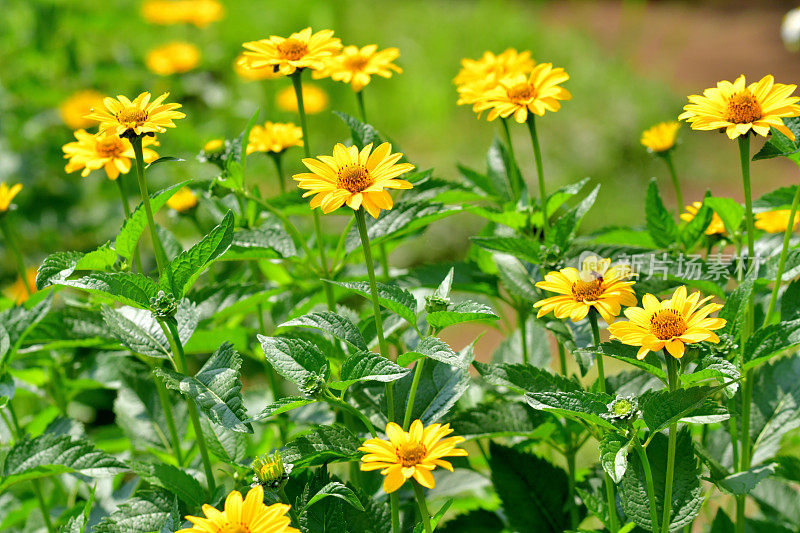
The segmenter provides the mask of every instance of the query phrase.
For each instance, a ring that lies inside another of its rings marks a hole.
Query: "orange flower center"
[[[579,279],[573,283],[571,290],[573,296],[576,301],[584,302],[589,301],[597,301],[603,292],[602,283],[602,278],[599,278],[590,282],[586,282]]]
[[[360,71],[368,64],[368,59],[358,54],[355,55],[347,56],[344,60],[344,66],[349,70],[356,71]]]
[[[410,442],[399,445],[396,449],[397,456],[400,460],[403,467],[409,467],[414,466],[421,462],[425,457],[427,453],[425,446],[420,442]]]
[[[308,48],[306,44],[297,39],[291,38],[286,39],[277,46],[278,50],[283,57],[288,60],[298,60],[307,54]]]
[[[101,157],[108,158],[117,158],[125,150],[125,146],[120,138],[116,136],[109,136],[97,141],[96,150]]]
[[[529,100],[535,96],[534,88],[529,83],[525,82],[514,85],[506,90],[510,100],[514,102],[523,102]]]
[[[245,525],[229,523],[225,523],[219,530],[220,533],[250,533],[250,528]]]
[[[149,116],[145,110],[137,107],[126,107],[118,112],[115,116],[118,122],[125,124],[135,123],[138,127],[148,120]]]
[[[650,317],[650,329],[653,335],[660,340],[668,340],[672,338],[677,337],[685,333],[688,327],[682,315],[677,311],[673,309],[661,309]]]
[[[359,193],[371,186],[375,182],[367,169],[363,165],[357,164],[353,164],[339,169],[337,181],[337,188],[341,189],[345,189],[353,193]]]
[[[724,116],[727,121],[737,124],[751,123],[762,118],[762,109],[757,99],[747,89],[731,96],[728,101]]]

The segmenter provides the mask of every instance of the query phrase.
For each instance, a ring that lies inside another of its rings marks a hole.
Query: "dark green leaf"
[[[295,339],[279,337],[269,337],[257,335],[267,359],[273,367],[280,375],[301,387],[305,386],[311,380],[319,379],[326,380],[329,374],[329,366],[325,357],[319,348],[310,342],[302,339]]]
[[[486,402],[468,410],[455,413],[448,420],[455,433],[468,439],[477,438],[492,438],[508,436],[526,436],[530,434],[544,422],[544,415],[521,403],[499,402]]]
[[[341,499],[360,511],[364,511],[364,507],[354,492],[342,483],[333,481],[329,483],[317,491],[311,498],[305,506],[300,512],[304,512],[315,503],[327,497],[333,497]]]
[[[665,207],[659,193],[656,180],[651,180],[647,190],[645,211],[648,231],[654,242],[661,248],[667,248],[678,240],[678,228],[672,214]]]
[[[372,125],[365,123],[346,113],[339,111],[333,111],[347,126],[350,129],[353,142],[360,149],[371,143],[373,144],[373,148],[375,148],[384,141],[381,135]]]
[[[602,416],[608,413],[608,405],[614,398],[604,393],[575,390],[571,391],[539,392],[528,393],[523,397],[529,405],[535,409],[554,413],[569,417],[585,420],[591,423],[610,429],[615,429],[614,425]]]
[[[93,533],[150,533],[154,531],[158,531],[165,522],[170,519],[174,498],[170,493],[162,490],[137,492],[132,498],[119,505],[117,509],[100,521],[93,529]]]
[[[627,469],[628,464],[629,440],[626,438],[614,432],[608,432],[604,434],[599,446],[600,454],[600,461],[603,468],[613,481],[618,484],[621,480]]]
[[[321,312],[312,312],[280,324],[279,327],[304,326],[315,328],[330,334],[339,339],[347,342],[357,349],[363,351],[368,351],[368,347],[359,329],[348,317],[328,311]]]
[[[466,322],[482,320],[491,320],[499,318],[490,307],[482,303],[471,301],[464,301],[456,304],[446,311],[434,311],[426,315],[426,320],[431,326],[437,330],[441,330],[451,325]]]
[[[600,187],[598,184],[587,196],[576,205],[558,218],[547,233],[546,243],[555,244],[561,251],[566,251],[576,234],[584,217],[592,207],[597,198]]]
[[[278,399],[264,408],[259,414],[248,420],[248,422],[253,422],[281,414],[289,411],[315,402],[316,400],[309,398],[304,398],[292,396],[287,396]]]
[[[542,392],[575,391],[580,390],[580,385],[566,378],[551,373],[546,370],[529,365],[508,363],[494,364],[481,363],[476,361],[473,365],[480,375],[487,381],[492,384],[511,388],[519,392]]]
[[[490,236],[488,237],[471,237],[470,240],[478,246],[487,250],[505,253],[534,264],[541,264],[544,253],[540,243],[527,238],[517,237]]]
[[[137,461],[132,463],[131,468],[143,480],[152,485],[168,490],[192,507],[198,507],[204,503],[206,498],[205,492],[199,482],[180,468],[153,460],[149,462]]]
[[[390,382],[398,380],[408,374],[410,370],[402,367],[380,355],[370,352],[359,352],[349,356],[342,364],[339,381],[330,383],[330,389],[344,389],[357,382],[371,381],[382,382]]]
[[[381,305],[393,312],[412,324],[416,324],[416,311],[417,307],[416,300],[412,294],[395,284],[391,284],[377,283],[378,298]],[[371,295],[370,287],[368,282],[338,282],[330,281],[330,283],[340,286],[353,291],[369,299]]]
[[[729,234],[734,234],[738,229],[743,219],[744,213],[744,208],[737,202],[729,198],[709,197],[704,200],[705,205],[707,205],[719,215],[723,222]]]
[[[358,449],[361,445],[361,440],[345,427],[338,424],[326,426],[316,426],[309,432],[286,444],[282,450],[282,458],[296,467],[303,466],[312,466],[337,461],[356,461],[362,456]]]
[[[54,283],[76,288],[105,296],[122,303],[149,310],[150,298],[156,296],[158,289],[153,280],[138,273],[118,272],[97,272],[77,279],[57,281]]]
[[[45,259],[40,266],[37,274],[36,285],[39,290],[51,285],[57,280],[65,280],[77,270],[108,270],[117,262],[117,252],[107,243],[93,251],[85,254],[80,252],[59,252],[52,254]]]
[[[743,495],[748,494],[763,480],[774,474],[776,465],[772,464],[763,465],[752,467],[745,471],[735,473],[715,482],[717,486],[725,491],[735,495]]]

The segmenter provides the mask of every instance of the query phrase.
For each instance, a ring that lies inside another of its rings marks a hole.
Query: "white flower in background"
[[[784,17],[781,26],[781,37],[787,49],[791,51],[796,51],[800,50],[800,7],[790,10]]]

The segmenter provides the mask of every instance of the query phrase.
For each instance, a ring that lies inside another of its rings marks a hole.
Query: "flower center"
[[[651,316],[650,321],[650,331],[660,340],[667,340],[682,335],[688,328],[683,316],[673,309],[662,309]]]
[[[359,164],[353,164],[339,169],[337,183],[337,188],[342,188],[354,193],[359,193],[371,186],[375,182],[367,169],[363,166]]]
[[[298,60],[308,53],[308,49],[307,45],[299,40],[292,38],[286,39],[277,46],[278,50],[285,59],[292,60]]]
[[[534,90],[532,86],[528,83],[524,82],[515,85],[507,89],[507,93],[510,100],[514,102],[520,102],[524,101],[529,100],[534,97]]]
[[[574,282],[571,289],[574,299],[581,302],[590,301],[595,301],[603,294],[602,283],[602,277],[589,282],[582,281],[580,279]]]
[[[127,107],[117,112],[115,117],[119,122],[124,124],[133,123],[140,125],[147,121],[148,117],[148,113],[144,110],[137,107]]]
[[[368,63],[368,59],[359,54],[357,55],[349,56],[344,59],[344,63],[345,67],[349,70],[355,71],[359,71],[363,69]]]
[[[424,445],[419,442],[408,442],[397,447],[396,450],[397,456],[401,459],[402,466],[407,467],[415,466],[417,464],[426,456],[427,451]]]
[[[110,136],[97,141],[96,150],[99,155],[106,158],[116,158],[123,152],[125,148],[120,138],[115,136]]]
[[[730,96],[725,112],[725,119],[730,122],[738,124],[749,123],[759,120],[762,116],[762,110],[760,105],[756,98],[747,90],[746,90]]]
[[[225,523],[219,530],[220,533],[250,533],[250,528],[245,525],[229,523]]]

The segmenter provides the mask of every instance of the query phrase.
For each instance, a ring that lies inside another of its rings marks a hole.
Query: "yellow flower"
[[[649,352],[664,349],[675,358],[681,358],[685,351],[685,344],[707,341],[718,344],[719,338],[712,330],[721,329],[726,323],[725,319],[707,317],[709,314],[723,308],[720,304],[711,303],[704,305],[712,296],[700,300],[700,292],[695,292],[687,297],[686,286],[680,286],[675,291],[671,299],[660,302],[655,296],[648,294],[643,297],[643,308],[632,307],[625,310],[625,314],[629,321],[617,322],[608,327],[612,339],[617,339],[626,344],[640,347],[636,357],[643,360]]]
[[[164,76],[173,74],[186,72],[195,68],[199,63],[201,54],[197,47],[187,42],[173,42],[151,50],[147,55],[145,61],[149,70],[156,74]]]
[[[168,207],[180,213],[184,213],[192,209],[197,206],[198,202],[197,198],[193,191],[189,187],[184,186],[167,200]]]
[[[151,96],[149,92],[143,92],[132,101],[122,95],[118,95],[116,99],[108,97],[103,101],[107,110],[94,111],[86,117],[100,122],[99,126],[100,132],[111,131],[120,136],[130,131],[137,135],[165,132],[168,127],[176,127],[172,120],[184,118],[185,114],[174,110],[182,106],[176,103],[162,104],[170,93],[164,93],[150,103]]]
[[[347,46],[337,55],[331,57],[324,62],[324,68],[313,73],[314,78],[330,77],[335,81],[339,81],[350,84],[353,91],[358,92],[370,83],[372,74],[386,78],[390,78],[394,72],[402,73],[402,69],[392,62],[399,57],[400,53],[397,48],[389,48],[379,51],[374,44],[359,48],[355,46]]]
[[[322,112],[327,108],[329,100],[327,93],[315,85],[304,83],[302,89],[304,108],[306,114],[314,114]],[[277,105],[281,110],[294,113],[298,112],[298,105],[295,93],[293,87],[288,87],[278,92],[276,99]]]
[[[662,122],[644,131],[641,138],[641,144],[646,147],[652,152],[664,152],[674,147],[676,143],[677,133],[680,127],[680,123],[675,121],[669,122]]]
[[[22,190],[23,186],[19,183],[12,186],[8,187],[5,182],[0,182],[0,213],[3,213],[7,211],[16,195]]]
[[[533,70],[535,62],[531,57],[530,52],[526,51],[519,53],[514,49],[510,48],[497,55],[487,50],[480,59],[476,60],[466,58],[461,61],[462,68],[454,80],[460,97],[457,104],[474,104],[479,96],[498,85],[500,80],[510,76],[527,75]]]
[[[782,117],[792,117],[800,115],[800,106],[796,104],[800,98],[790,96],[797,86],[774,83],[774,78],[770,75],[764,77],[758,82],[745,86],[745,78],[742,74],[735,82],[720,81],[715,88],[706,89],[702,95],[692,95],[688,97],[690,103],[683,107],[685,112],[678,117],[690,123],[692,128],[698,130],[725,130],[730,140],[746,134],[751,130],[762,136],[766,136],[772,126],[794,141],[794,134],[783,124]]]
[[[303,145],[302,136],[302,129],[296,126],[292,123],[275,123],[268,121],[263,126],[257,125],[253,126],[250,132],[248,143],[246,149],[246,154],[248,155],[254,152],[268,152],[279,153],[291,147]]]
[[[592,308],[596,309],[607,324],[612,324],[620,313],[622,305],[629,306],[636,305],[637,301],[632,286],[635,282],[627,280],[631,275],[629,266],[624,265],[610,266],[610,259],[601,259],[596,256],[590,256],[583,260],[580,273],[576,268],[569,267],[546,274],[544,281],[537,282],[535,286],[560,295],[537,301],[533,308],[540,307],[537,317],[541,317],[552,311],[558,319],[570,318],[574,322],[584,319]]]
[[[407,433],[396,423],[390,422],[386,427],[387,440],[376,438],[366,440],[359,450],[367,453],[362,457],[360,469],[364,471],[381,470],[381,474],[385,476],[383,486],[385,493],[391,493],[399,489],[408,479],[413,478],[422,486],[431,489],[435,487],[435,482],[431,472],[438,466],[453,472],[453,466],[443,457],[466,457],[468,451],[455,447],[466,439],[459,436],[443,438],[453,432],[448,425],[434,424],[424,427],[420,420],[415,420]]]
[[[92,171],[103,167],[110,180],[116,180],[120,173],[127,174],[131,167],[131,161],[135,156],[131,143],[126,139],[118,136],[112,132],[101,133],[94,135],[81,129],[73,132],[77,140],[66,144],[62,147],[64,158],[69,160],[64,170],[69,173],[82,169],[81,176],[86,177]],[[143,158],[146,163],[152,162],[158,158],[158,154],[147,146],[151,145],[158,146],[158,142],[152,137],[144,137],[143,142]]]
[[[257,485],[249,490],[244,501],[240,492],[235,490],[229,493],[225,501],[224,510],[220,511],[208,504],[203,504],[202,509],[205,517],[185,516],[194,526],[190,528],[181,529],[176,533],[300,533],[297,529],[290,526],[290,518],[285,514],[291,509],[289,505],[278,503],[267,506],[264,502],[264,490],[261,485]]]
[[[342,47],[340,39],[333,37],[334,32],[330,30],[323,30],[312,34],[312,29],[309,27],[286,38],[275,36],[265,39],[243,43],[245,50],[244,54],[250,61],[250,67],[255,69],[271,66],[275,71],[283,75],[292,75],[297,69],[308,68],[316,70],[324,68],[324,60],[330,57]]]
[[[224,14],[224,9],[221,3],[216,0],[147,0],[142,7],[142,15],[149,23],[164,25],[185,23],[194,25],[198,27],[207,27],[210,23],[220,20]]]
[[[775,211],[762,212],[755,214],[755,227],[769,233],[784,233],[788,227],[789,222],[790,210],[773,210]],[[797,227],[800,218],[800,213],[795,213],[793,225],[793,232]]]
[[[556,112],[561,108],[560,100],[568,100],[572,98],[571,93],[559,85],[570,78],[563,68],[555,68],[549,63],[540,63],[535,66],[528,77],[521,74],[502,79],[497,87],[492,88],[479,97],[473,108],[478,113],[489,109],[487,120],[491,121],[499,117],[505,118],[513,115],[514,119],[519,123],[523,123],[527,120],[529,112],[542,117],[546,111]]]
[[[38,271],[37,268],[30,267],[26,269],[26,279],[24,283],[22,278],[18,277],[14,284],[8,287],[4,292],[7,296],[13,300],[16,305],[20,305],[26,302],[31,295],[36,292],[36,279]]]
[[[103,95],[95,90],[82,90],[73,94],[61,103],[59,107],[59,113],[65,125],[72,129],[86,128],[91,126],[94,122],[84,117],[94,108],[102,105],[103,99]]]
[[[239,76],[248,81],[256,81],[276,78],[281,77],[281,74],[275,72],[273,66],[267,66],[260,68],[253,68],[250,64],[250,60],[244,54],[240,54],[234,62],[234,70]]]
[[[411,183],[395,178],[415,168],[409,163],[396,164],[402,157],[401,153],[391,153],[391,144],[385,141],[372,152],[372,144],[367,145],[360,152],[356,146],[345,147],[342,143],[335,144],[332,156],[320,156],[316,159],[306,158],[301,161],[312,172],[293,175],[293,179],[298,182],[298,187],[307,190],[302,197],[314,195],[310,203],[311,209],[321,207],[323,213],[327,214],[346,204],[355,211],[362,206],[373,218],[377,218],[381,209],[390,210],[393,205],[392,198],[386,189],[412,189]]]
[[[726,230],[723,221],[716,212],[714,212],[710,223],[708,227],[705,231],[705,235],[724,234]],[[690,222],[695,217],[702,206],[702,202],[697,201],[685,207],[686,212],[681,214],[680,217],[683,221]]]
[[[221,150],[224,146],[224,139],[212,139],[205,144],[203,148],[204,152],[216,152]]]

